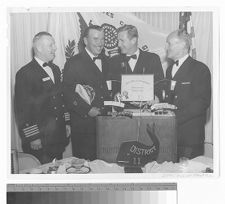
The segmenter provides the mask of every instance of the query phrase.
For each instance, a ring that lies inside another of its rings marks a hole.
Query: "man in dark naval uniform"
[[[167,36],[167,57],[173,60],[175,63],[166,70],[166,77],[169,81],[166,87],[166,101],[177,106],[176,115],[178,126],[178,158],[183,157],[192,158],[204,154],[205,125],[206,121],[206,114],[207,110],[210,105],[211,95],[211,75],[207,66],[201,62],[198,61],[189,56],[189,52],[191,43],[190,37],[184,30],[176,30]]]
[[[121,54],[116,56],[112,57],[110,61],[110,72],[108,76],[109,79],[116,80],[112,83],[113,85],[112,89],[113,95],[120,92],[121,83],[121,74],[154,74],[154,83],[156,83],[163,79],[164,77],[163,71],[159,56],[156,54],[144,51],[138,48],[138,31],[136,27],[132,25],[124,25],[118,29],[118,46],[120,50]],[[157,86],[154,86],[155,95],[159,98],[161,98],[161,92],[157,90]]]
[[[63,81],[64,85],[64,93],[67,106],[70,112],[72,129],[71,139],[72,143],[73,155],[76,157],[92,160],[96,159],[96,116],[101,115],[104,100],[108,99],[109,95],[105,78],[108,66],[106,57],[101,54],[104,44],[104,30],[100,27],[96,25],[91,25],[85,31],[83,37],[84,42],[86,46],[83,52],[80,53],[69,59],[65,64]],[[77,91],[80,88],[85,89],[83,98],[81,92]],[[84,95],[86,95],[86,101]],[[87,100],[88,97],[91,100]]]
[[[19,70],[16,75],[15,90],[15,111],[19,132],[22,139],[22,147],[24,152],[32,154],[38,158],[42,164],[52,161],[54,158],[61,159],[66,146],[68,143],[68,136],[70,133],[70,127],[67,123],[69,122],[69,115],[65,107],[63,100],[63,95],[61,77],[61,73],[59,67],[52,63],[55,56],[56,46],[53,37],[48,32],[40,32],[33,37],[33,45],[34,57],[31,62],[30,62]]]

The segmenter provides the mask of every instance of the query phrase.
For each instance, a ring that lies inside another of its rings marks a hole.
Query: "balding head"
[[[191,40],[189,35],[183,30],[176,30],[169,34],[167,38],[167,57],[173,59],[173,60],[177,60],[181,58],[187,54],[189,53],[190,48],[191,44]]]
[[[36,34],[33,39],[33,47],[34,55],[43,61],[46,62],[52,61],[54,59],[55,55],[56,48],[55,41],[51,34],[47,32],[40,32]]]

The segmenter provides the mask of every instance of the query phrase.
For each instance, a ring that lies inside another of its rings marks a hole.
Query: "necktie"
[[[93,61],[95,62],[95,60],[100,59],[101,61],[101,57],[99,55],[95,57],[93,57]]]
[[[133,59],[137,59],[137,55],[135,53],[134,55],[128,56],[126,56],[127,61],[128,61],[132,58]]]
[[[179,60],[175,60],[177,61],[174,61],[173,65],[174,65],[178,66],[179,64]]]
[[[47,62],[43,63],[42,67],[43,65],[43,67],[50,66],[48,67],[52,68],[52,63],[51,62],[45,63]]]

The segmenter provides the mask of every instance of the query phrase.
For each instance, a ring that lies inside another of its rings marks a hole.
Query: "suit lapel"
[[[191,62],[191,57],[189,56],[183,63],[175,74],[173,78],[173,80],[177,81],[178,80],[182,79],[183,76],[187,76],[187,75],[189,71],[189,66]]]
[[[126,55],[124,54],[120,54],[118,59],[120,63],[120,67],[122,74],[132,74],[132,71],[126,58]]]
[[[172,80],[172,67],[174,66],[169,66],[167,70],[166,71],[166,78],[170,80]]]
[[[107,57],[103,56],[102,61],[102,72],[103,76],[107,77],[105,76],[107,76],[109,69],[108,71],[109,66],[108,62]]]
[[[55,84],[61,83],[60,82],[61,72],[57,71],[59,70],[57,69],[54,67],[53,66],[52,70],[54,77]]]
[[[35,69],[42,81],[43,82],[45,81],[43,80],[49,77],[50,78],[49,82],[50,80],[51,85],[54,85],[53,81],[51,79],[47,73],[45,71],[38,63],[34,58],[33,61],[33,62]]]
[[[144,60],[143,51],[139,49],[140,51],[140,53],[136,63],[135,67],[133,71],[134,74],[143,74],[144,72],[144,64],[143,66]]]
[[[98,76],[101,76],[102,78],[103,74],[99,69],[92,59],[91,58],[85,50],[82,54],[83,58],[84,58],[84,62],[85,62],[87,66],[86,66],[89,72],[94,74]],[[102,61],[102,69],[103,67],[103,59]]]

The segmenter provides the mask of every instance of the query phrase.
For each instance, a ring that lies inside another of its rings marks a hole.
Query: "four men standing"
[[[100,115],[104,111],[103,106],[103,102],[110,99],[106,81],[108,78],[118,82],[113,84],[113,94],[117,93],[120,89],[121,74],[154,74],[154,83],[163,80],[163,71],[159,56],[153,53],[145,52],[138,48],[138,33],[137,28],[131,25],[127,25],[123,26],[118,29],[118,44],[121,54],[109,60],[102,52],[104,47],[104,30],[99,26],[94,25],[88,27],[85,31],[83,37],[85,47],[84,51],[69,59],[64,66],[63,89],[60,79],[60,71],[58,67],[51,62],[54,58],[56,49],[54,40],[50,34],[45,32],[38,33],[34,38],[33,45],[35,56],[31,62],[19,70],[16,76],[15,95],[15,103],[18,126],[23,143],[23,151],[33,154],[43,163],[48,162],[54,158],[60,159],[68,141],[66,135],[66,127],[70,135],[70,129],[66,125],[68,117],[65,107],[66,106],[70,113],[72,132],[71,136],[73,153],[75,157],[92,160],[96,159],[96,116]],[[165,91],[165,101],[177,106],[176,114],[178,125],[178,157],[184,157],[192,158],[204,154],[204,127],[206,120],[206,111],[210,104],[211,92],[211,82],[210,73],[206,65],[193,59],[189,56],[190,42],[189,36],[182,31],[178,30],[170,34],[167,39],[167,54],[176,64],[167,69],[166,76],[168,83],[164,86],[162,90],[155,88],[155,94],[161,101],[162,97],[162,91]],[[84,92],[89,101],[85,100],[83,96]],[[64,106],[63,97],[65,101]]]

